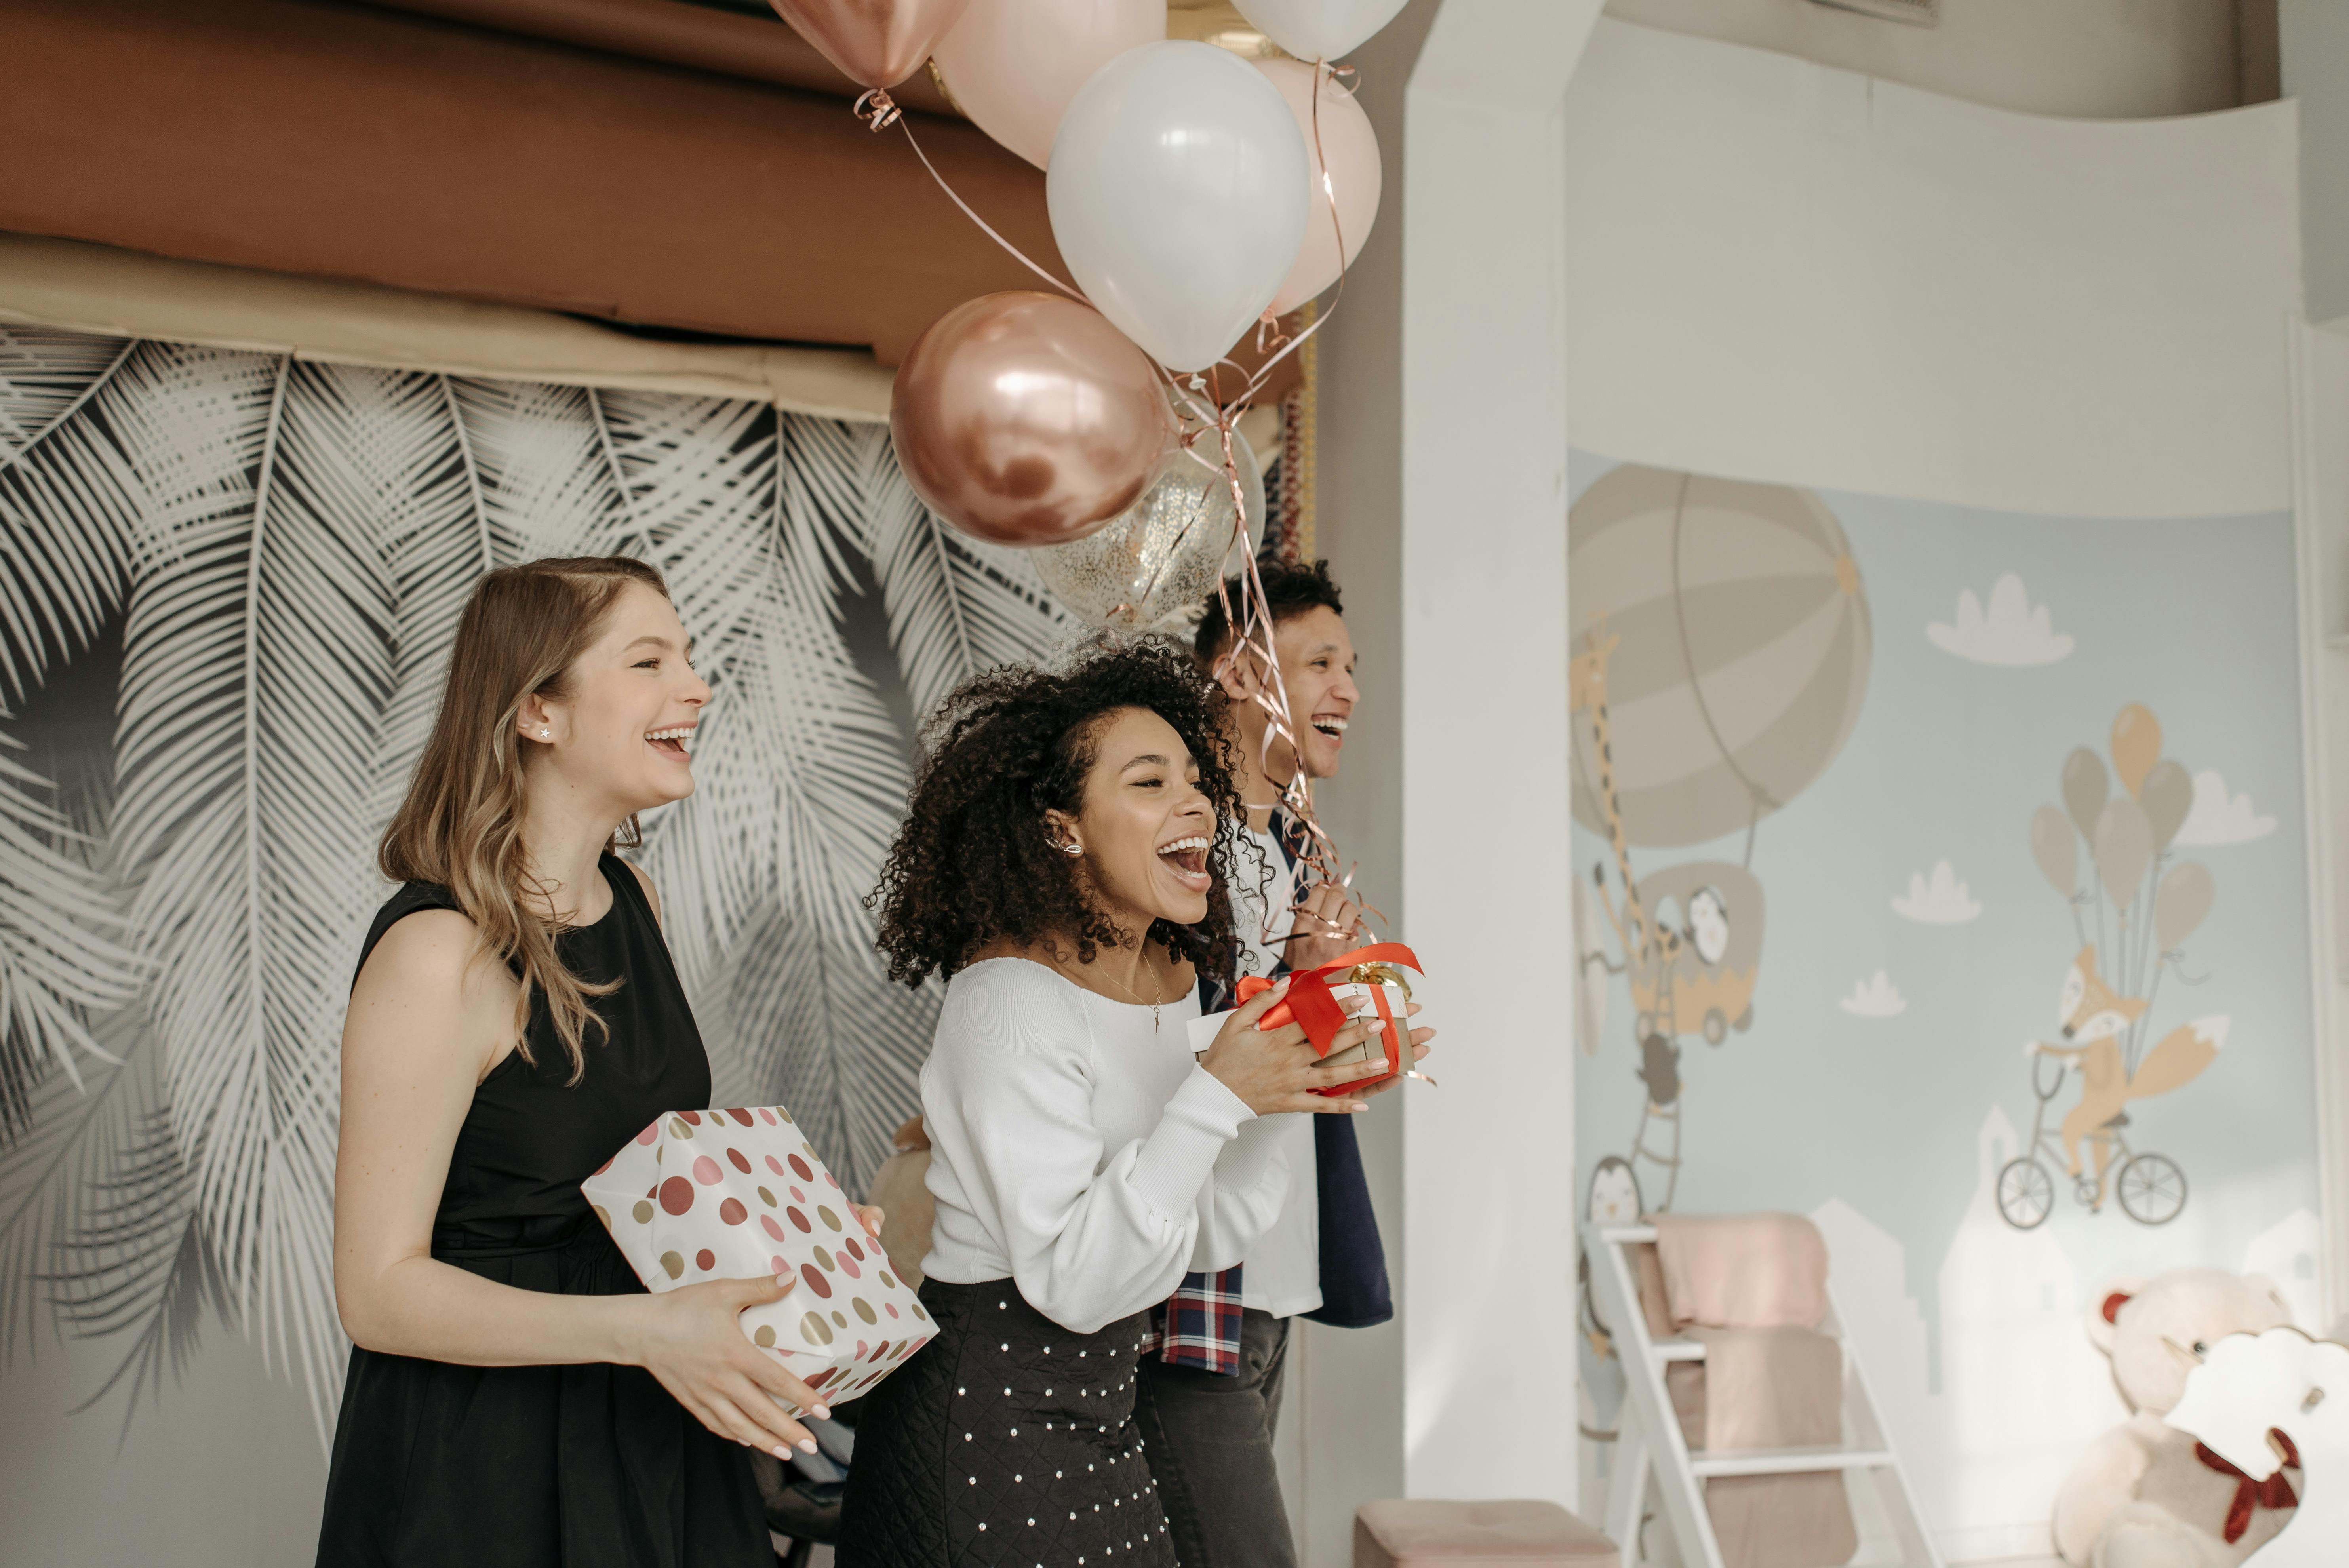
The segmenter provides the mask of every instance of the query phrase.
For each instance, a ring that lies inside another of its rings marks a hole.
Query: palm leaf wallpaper
[[[697,794],[647,820],[644,851],[710,1052],[721,1102],[785,1101],[844,1176],[862,1185],[914,1107],[937,998],[887,984],[864,907],[905,796],[917,717],[970,670],[1042,651],[1061,622],[1024,559],[951,534],[912,495],[881,428],[797,417],[757,403],[450,377],[30,327],[0,327],[0,1355],[33,1355],[57,1335],[107,1337],[128,1420],[196,1348],[208,1316],[233,1326],[308,1395],[323,1441],[331,1431],[346,1350],[331,1296],[331,1214],[341,1017],[361,934],[386,886],[372,852],[433,720],[454,624],[475,579],[490,566],[549,554],[630,552],[664,570],[714,692],[696,747]]]

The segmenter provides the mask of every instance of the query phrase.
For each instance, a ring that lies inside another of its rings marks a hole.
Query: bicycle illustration
[[[2125,1132],[2131,1119],[2123,1109],[2084,1134],[2095,1155],[2094,1172],[2071,1177],[2075,1201],[2095,1212],[2101,1209],[2106,1174],[2116,1170],[2113,1187],[2123,1212],[2140,1223],[2161,1226],[2175,1219],[2187,1203],[2188,1181],[2181,1169],[2165,1154],[2132,1151]],[[2034,1053],[2033,1063],[2033,1088],[2037,1099],[2029,1153],[2009,1161],[1999,1171],[1995,1199],[2002,1216],[2011,1226],[2026,1231],[2044,1223],[2054,1207],[2058,1171],[2069,1171],[2059,1132],[2048,1127],[2048,1108],[2073,1069],[2070,1064],[2051,1056]]]

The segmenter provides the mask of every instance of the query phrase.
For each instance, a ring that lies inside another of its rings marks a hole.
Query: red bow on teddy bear
[[[2226,1518],[2223,1533],[2225,1541],[2231,1545],[2247,1532],[2255,1506],[2274,1509],[2296,1508],[2297,1498],[2282,1470],[2300,1468],[2299,1457],[2288,1436],[2272,1429],[2268,1437],[2280,1448],[2283,1464],[2263,1481],[2255,1481],[2231,1463],[2199,1441],[2195,1447],[2195,1455],[2205,1466],[2237,1479],[2238,1484]]]

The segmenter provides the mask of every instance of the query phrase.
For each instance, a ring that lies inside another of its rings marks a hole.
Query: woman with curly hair
[[[936,1216],[921,1297],[939,1326],[937,1340],[868,1398],[837,1551],[842,1568],[961,1568],[961,1564],[1172,1565],[1174,1554],[1132,1420],[1135,1367],[1153,1308],[1191,1271],[1237,1263],[1278,1212],[1288,1181],[1277,1118],[1362,1109],[1357,1099],[1315,1095],[1367,1071],[1321,1066],[1298,1026],[1257,1030],[1278,989],[1239,1009],[1195,1060],[1187,1044],[1199,973],[1228,974],[1234,944],[1227,882],[1240,806],[1231,775],[1224,700],[1182,649],[1146,644],[1090,649],[1061,672],[1004,667],[973,678],[943,704],[875,900],[893,978],[913,985],[943,973],[947,995],[921,1087]],[[1363,1038],[1368,1025],[1348,1023],[1332,1049]]]

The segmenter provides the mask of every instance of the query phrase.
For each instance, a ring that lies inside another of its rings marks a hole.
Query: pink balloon
[[[791,26],[852,80],[873,89],[897,85],[923,67],[937,40],[957,22],[967,0],[769,0],[771,6]]]
[[[1297,119],[1311,165],[1312,191],[1310,212],[1299,258],[1270,307],[1275,315],[1284,315],[1328,289],[1341,274],[1337,231],[1332,228],[1330,193],[1335,193],[1338,227],[1343,232],[1345,264],[1350,265],[1362,245],[1379,210],[1382,173],[1381,160],[1373,128],[1351,94],[1326,77],[1319,88],[1319,151],[1317,155],[1313,97],[1317,67],[1291,59],[1257,59],[1252,63],[1277,87]]]
[[[993,139],[1040,170],[1048,165],[1054,134],[1070,100],[1095,70],[1129,48],[1166,37],[1164,0],[970,0],[961,18],[936,44],[932,59],[947,95],[970,119]]]
[[[1169,403],[1148,357],[1092,308],[1055,295],[1018,290],[978,297],[955,307],[925,332],[896,371],[890,425],[895,453],[908,482],[930,509],[964,531],[995,543],[1030,548],[1081,539],[1131,505],[1149,480],[1175,430]]]

